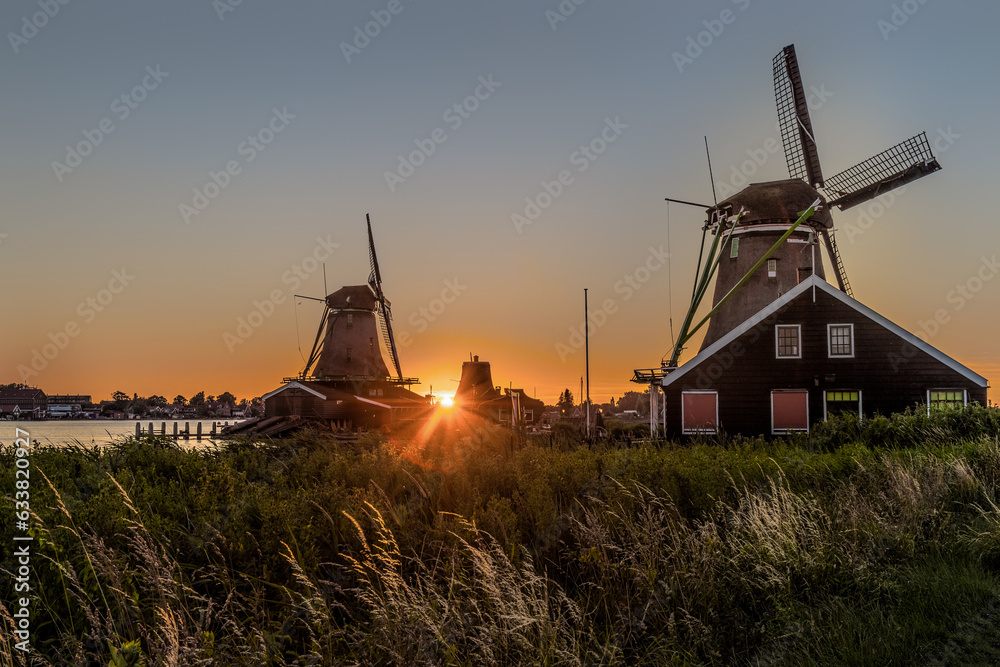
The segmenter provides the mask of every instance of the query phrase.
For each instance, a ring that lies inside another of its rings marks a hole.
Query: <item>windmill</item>
[[[854,297],[836,244],[830,206],[845,210],[941,169],[923,132],[829,178],[824,180],[794,47],[789,44],[773,60],[774,85],[780,132],[790,179],[753,184],[707,209],[709,220],[704,226],[691,303],[669,357],[664,357],[658,369],[637,369],[632,381],[655,384],[676,369],[684,346],[703,325],[709,325],[701,347],[702,351],[811,275],[826,279],[821,254],[817,252],[817,237],[824,241],[840,291]],[[694,316],[715,277],[713,308],[696,325]],[[710,231],[715,238],[705,253],[705,241]],[[686,204],[691,202],[667,199]]]
[[[402,377],[391,321],[391,305],[384,293],[369,215],[366,216],[371,271],[366,285],[345,286],[323,298],[324,310],[312,349],[300,377],[305,380],[312,370],[312,379],[358,379],[381,380],[389,379],[402,384],[412,384],[413,380]],[[378,341],[383,343],[396,374],[391,378]]]

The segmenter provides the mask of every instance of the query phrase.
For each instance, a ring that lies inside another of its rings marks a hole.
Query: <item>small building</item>
[[[808,430],[810,426],[840,411],[863,416],[896,413],[916,405],[960,407],[975,402],[986,406],[988,380],[813,274],[704,348],[696,356],[663,378],[665,427],[669,435],[704,433],[779,434]]]

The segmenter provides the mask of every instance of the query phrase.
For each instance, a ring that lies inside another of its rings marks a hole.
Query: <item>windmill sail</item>
[[[921,133],[866,160],[855,166],[828,179],[823,187],[831,206],[837,206],[842,210],[855,206],[936,171],[941,168],[933,154],[925,133]]]
[[[325,329],[330,310],[328,305],[324,300],[324,309],[312,348],[304,369],[301,374],[302,377],[306,377],[313,366],[319,359],[321,355],[325,340]]]
[[[780,131],[789,172],[792,178],[801,178],[814,187],[822,187],[824,183],[815,140],[795,53],[794,45],[788,45],[773,60],[774,83]]]
[[[821,229],[821,235],[826,245],[840,290],[853,298],[853,291],[847,278],[844,266],[834,234],[834,229]]]
[[[378,305],[378,313],[379,325],[386,348],[389,353],[398,378],[402,378],[399,361],[391,325],[391,314],[390,303],[386,300],[382,290],[381,279],[369,215],[366,214],[369,244],[371,271],[368,282],[375,294]]]

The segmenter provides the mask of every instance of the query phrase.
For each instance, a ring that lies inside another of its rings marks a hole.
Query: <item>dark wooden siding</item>
[[[771,432],[770,391],[777,389],[809,389],[809,422],[823,420],[823,392],[830,390],[853,390],[861,392],[863,410],[866,415],[900,412],[913,405],[924,403],[928,389],[965,389],[968,393],[968,401],[986,404],[986,390],[822,290],[816,289],[813,303],[813,290],[807,290],[777,312],[698,365],[665,389],[668,433],[679,434],[681,419],[680,394],[688,390],[714,390],[719,392],[720,428],[728,433],[767,434]],[[780,324],[801,324],[802,354],[801,359],[776,359],[774,326]],[[827,351],[827,324],[854,324],[854,358],[829,358]]]

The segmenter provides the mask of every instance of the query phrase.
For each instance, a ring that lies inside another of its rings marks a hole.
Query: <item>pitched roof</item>
[[[811,287],[819,288],[836,299],[889,331],[921,351],[980,386],[987,387],[988,383],[986,379],[947,355],[858,301],[850,297],[814,274],[797,285],[698,354],[662,380],[662,386],[668,386],[704,361],[767,318],[782,308]]]

